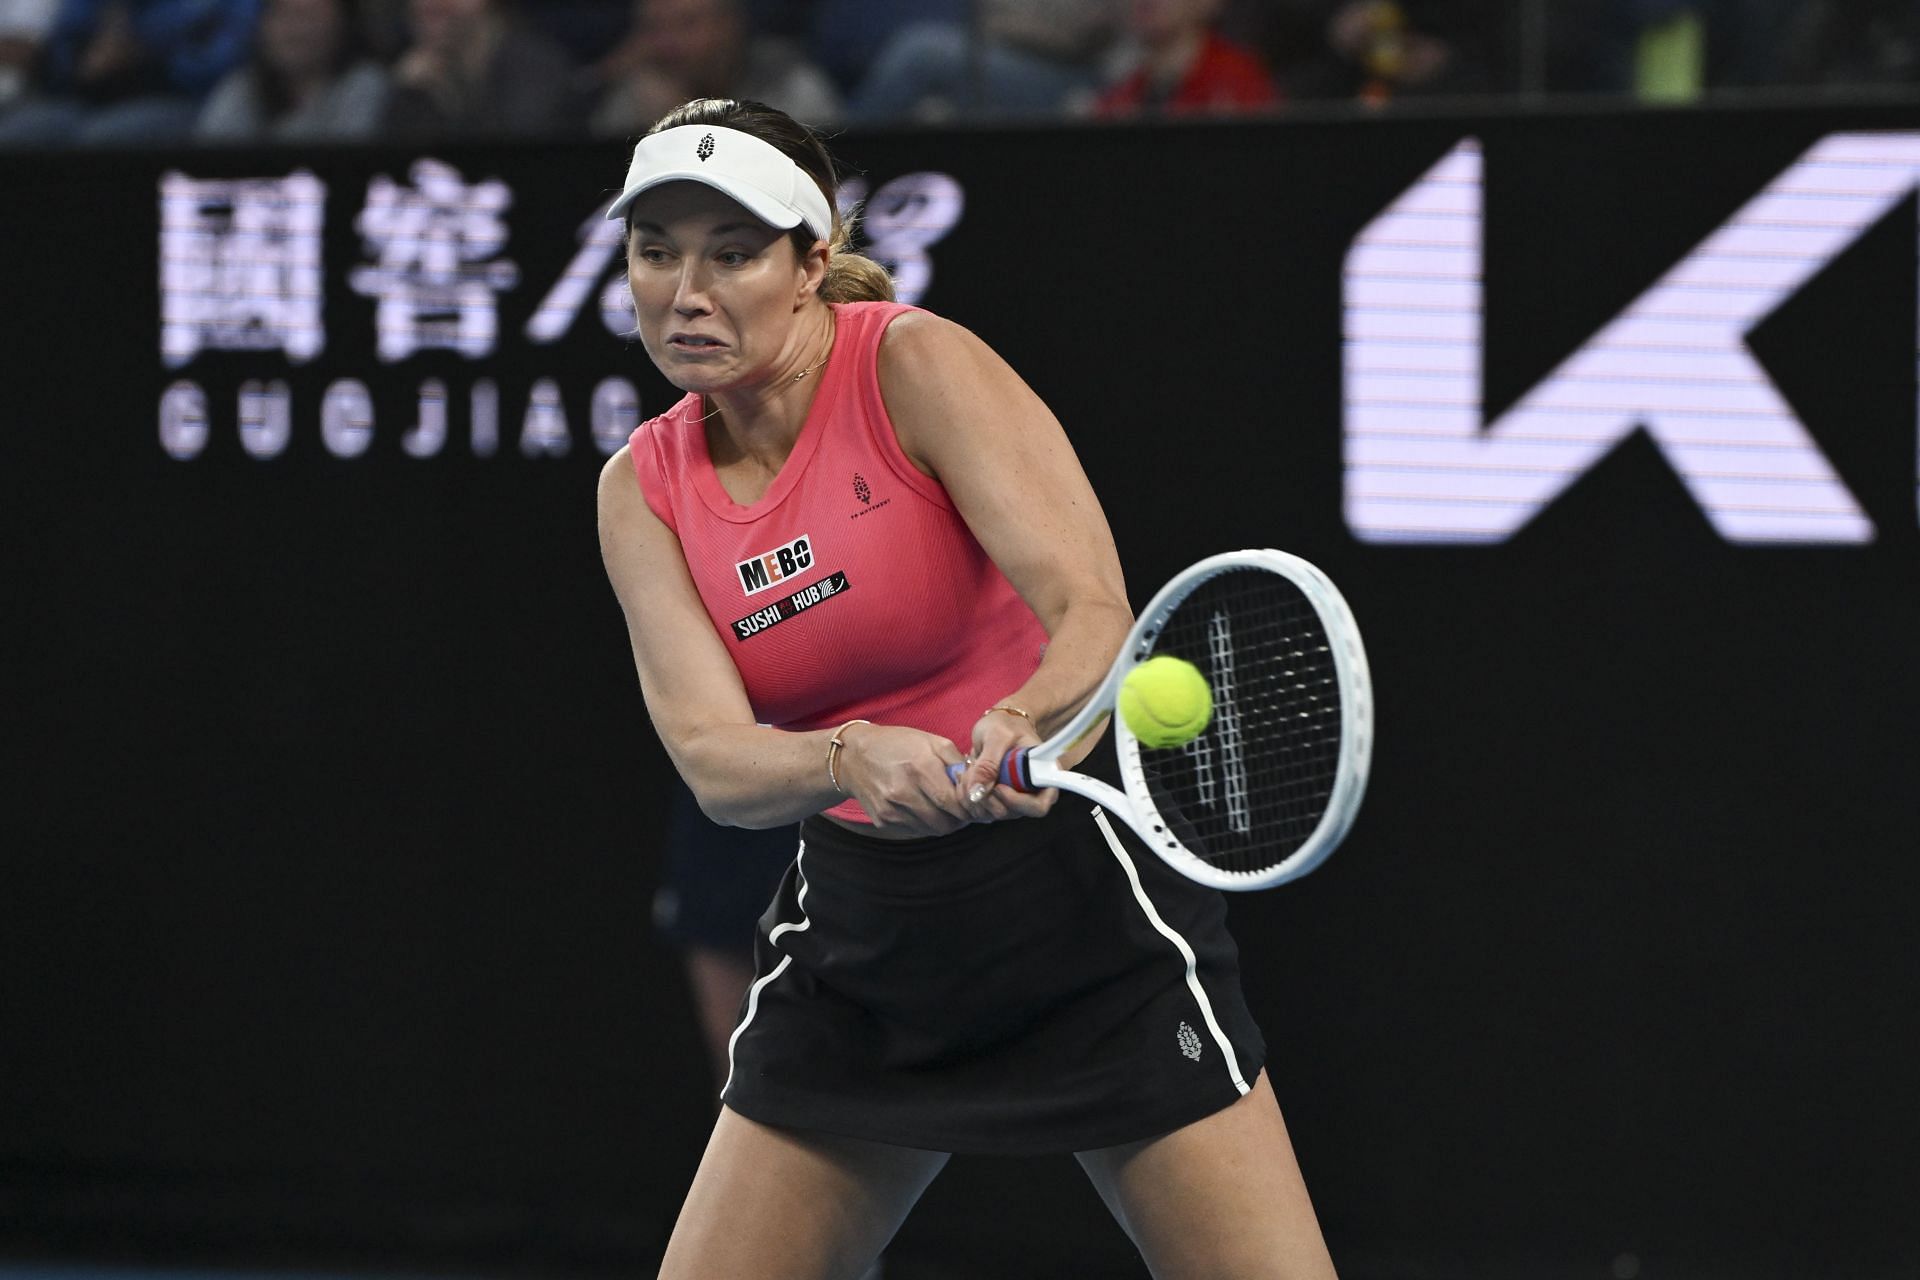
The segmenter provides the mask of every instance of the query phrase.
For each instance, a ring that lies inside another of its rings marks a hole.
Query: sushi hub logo
[[[834,572],[823,578],[775,600],[748,616],[733,621],[731,625],[737,639],[743,641],[843,593],[849,587],[845,572]]]

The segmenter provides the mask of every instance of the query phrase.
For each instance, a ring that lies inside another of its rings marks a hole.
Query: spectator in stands
[[[741,0],[635,0],[629,37],[594,70],[604,88],[591,122],[595,134],[637,137],[670,109],[696,98],[729,98],[766,103],[813,127],[837,123],[843,111],[834,83],[793,44],[771,37],[753,35]]]
[[[1138,51],[1137,64],[1104,92],[1095,107],[1102,116],[1231,114],[1272,108],[1279,100],[1271,75],[1258,55],[1226,40],[1214,29],[1222,0],[1132,0],[1129,27]]]
[[[1836,89],[1864,86],[1911,86],[1920,76],[1920,5],[1911,0],[1812,0],[1799,7],[1797,27],[1783,43],[1781,77],[1788,82]]]
[[[751,30],[764,35],[773,35],[799,43],[804,41],[815,11],[821,0],[741,0],[741,6]]]
[[[1294,7],[1323,18],[1324,43],[1310,55],[1280,67],[1280,80],[1292,98],[1348,98],[1378,105],[1401,96],[1486,93],[1505,86],[1496,49],[1508,18],[1501,0],[1287,0]]]
[[[0,145],[116,144],[129,145],[169,141],[188,136],[206,93],[245,58],[258,14],[259,0],[62,0],[38,58],[38,81],[34,93],[0,118]]]
[[[394,84],[383,128],[395,137],[409,140],[434,139],[463,140],[548,137],[577,130],[585,117],[574,65],[554,39],[524,24],[508,0],[410,0],[408,11],[411,43],[392,68]]]
[[[1698,94],[1704,80],[1699,9],[1685,0],[1567,0],[1548,16],[1548,88],[1560,92],[1629,94],[1667,101],[1688,99]]]
[[[408,17],[408,0],[360,0],[362,35],[372,55],[383,64],[389,66],[395,63],[410,44],[410,29]]]
[[[249,142],[272,140],[362,140],[375,135],[384,116],[389,90],[387,71],[365,54],[356,3],[351,0],[267,0],[248,64],[225,78],[206,102],[196,125],[195,136],[202,140]]]
[[[842,90],[850,93],[858,87],[884,46],[898,31],[918,23],[933,23],[963,27],[968,23],[973,0],[820,0],[811,7],[808,40],[809,52]]]
[[[1548,88],[1558,92],[1599,92],[1629,94],[1645,102],[1688,102],[1715,88],[1745,88],[1783,83],[1816,83],[1822,80],[1819,30],[1830,15],[1849,23],[1873,11],[1915,10],[1911,0],[1849,0],[1844,4],[1808,3],[1804,0],[1559,0],[1548,16]]]
[[[58,0],[0,0],[0,109],[25,91],[42,43],[51,27],[57,10]]]
[[[881,49],[854,98],[851,115],[863,122],[910,120],[935,121],[961,117],[1050,117],[1081,109],[1092,102],[1104,80],[1102,63],[1119,29],[1123,0],[978,0],[980,19],[978,35],[963,24],[948,22],[917,23],[900,29]]]

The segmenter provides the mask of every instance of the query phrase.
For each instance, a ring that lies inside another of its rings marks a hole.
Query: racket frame
[[[1141,611],[1111,669],[1077,714],[1047,741],[1004,762],[1003,775],[1022,791],[1057,786],[1093,800],[1121,819],[1166,862],[1195,881],[1225,890],[1244,891],[1268,888],[1303,876],[1322,863],[1350,829],[1364,794],[1370,770],[1373,735],[1373,712],[1370,669],[1350,607],[1325,574],[1303,558],[1273,549],[1249,549],[1218,554],[1196,562],[1167,582]],[[1217,868],[1191,852],[1175,837],[1150,796],[1137,738],[1114,709],[1122,682],[1133,668],[1154,655],[1154,645],[1171,615],[1196,589],[1223,573],[1245,567],[1273,572],[1291,581],[1314,608],[1327,635],[1341,698],[1341,751],[1333,790],[1319,824],[1297,850],[1275,866],[1251,873]],[[1108,715],[1112,719],[1124,790],[1057,764],[1058,758],[1084,739]]]

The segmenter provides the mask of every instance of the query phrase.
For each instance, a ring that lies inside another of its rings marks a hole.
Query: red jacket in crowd
[[[1095,111],[1102,116],[1119,116],[1158,111],[1170,114],[1229,113],[1273,106],[1281,100],[1266,66],[1257,55],[1210,32],[1196,58],[1171,93],[1156,95],[1144,70],[1136,71],[1109,88],[1098,100]]]

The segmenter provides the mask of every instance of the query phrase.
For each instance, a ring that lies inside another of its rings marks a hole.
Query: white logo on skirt
[[[1178,1029],[1178,1042],[1182,1053],[1191,1060],[1198,1061],[1202,1052],[1201,1041],[1191,1026],[1183,1021]]]

